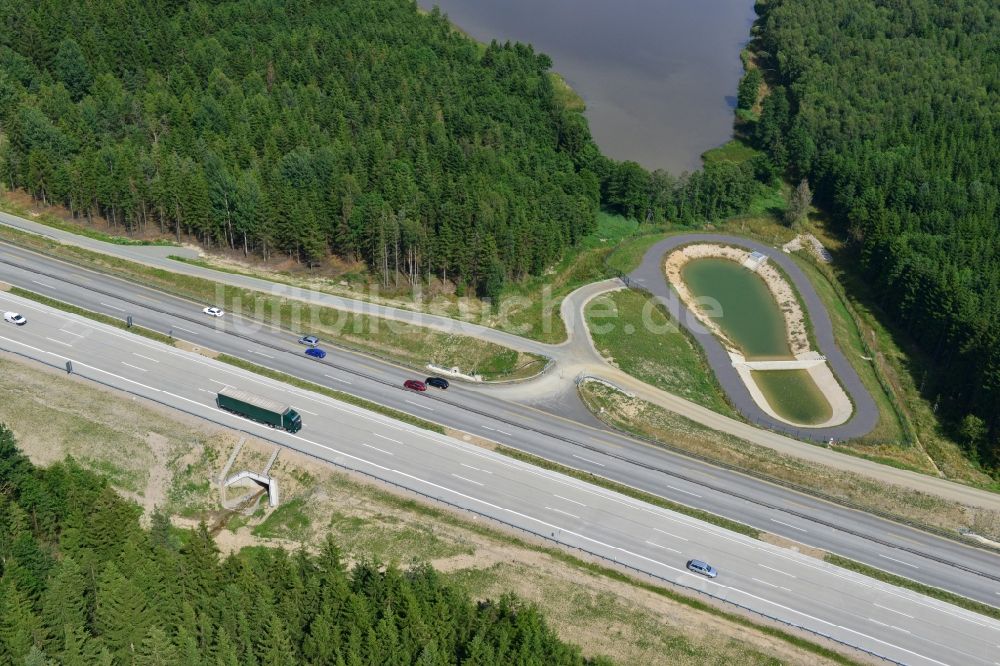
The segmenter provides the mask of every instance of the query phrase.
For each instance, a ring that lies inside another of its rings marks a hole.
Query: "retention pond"
[[[702,258],[689,261],[681,270],[681,278],[731,343],[737,347],[749,361],[788,360],[793,358],[788,342],[784,317],[767,285],[758,275],[735,261],[719,258]],[[750,375],[775,413],[782,419],[795,424],[814,425],[826,422],[832,415],[832,407],[806,369],[754,370]]]

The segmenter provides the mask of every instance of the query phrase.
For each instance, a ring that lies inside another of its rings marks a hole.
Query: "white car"
[[[207,307],[203,309],[203,313],[212,316],[217,317],[221,317],[226,313],[222,309],[215,307]]]
[[[26,318],[18,313],[12,312],[4,312],[3,316],[4,320],[8,322],[19,326],[27,324]]]

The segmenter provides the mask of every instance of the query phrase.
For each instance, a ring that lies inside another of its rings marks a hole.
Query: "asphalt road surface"
[[[781,251],[766,245],[740,237],[717,234],[686,234],[668,238],[655,244],[647,250],[639,267],[629,275],[629,281],[651,292],[667,309],[698,341],[705,351],[707,360],[734,407],[748,420],[781,432],[801,434],[806,433],[809,438],[848,440],[866,435],[875,427],[879,418],[878,408],[854,368],[840,350],[835,339],[829,314],[809,280],[791,258]],[[702,326],[669,286],[664,275],[664,257],[669,251],[694,242],[717,243],[736,246],[763,253],[789,277],[805,306],[819,352],[823,354],[853,403],[854,411],[849,421],[837,426],[802,430],[770,416],[758,406],[734,367],[728,353],[715,335]]]
[[[294,334],[278,331],[229,315],[219,319],[202,315],[197,304],[5,245],[0,245],[0,280],[122,319],[131,314],[135,324],[181,337],[197,345],[236,356],[480,436],[692,506],[907,577],[995,605],[1000,605],[1000,557],[990,551],[974,548],[862,512],[855,511],[649,445],[624,436],[491,395],[490,391],[457,384],[447,392],[413,393],[402,389],[402,380],[415,376],[412,372],[366,356],[326,346],[328,357],[321,361],[304,356]],[[51,351],[61,350],[62,340],[50,335],[44,346]]]
[[[651,574],[668,581],[724,599],[889,658],[908,664],[997,665],[1000,622],[845,571],[804,555],[792,552],[550,472],[317,395],[266,379],[198,355],[185,352],[2,293],[0,304],[28,316],[27,326],[0,328],[0,343],[5,349],[60,367],[70,360],[77,374],[382,479]],[[294,406],[303,416],[304,428],[295,435],[274,430],[221,411],[215,405],[216,392],[223,386],[236,386]],[[712,581],[686,571],[685,562],[691,557],[709,560],[721,573]]]

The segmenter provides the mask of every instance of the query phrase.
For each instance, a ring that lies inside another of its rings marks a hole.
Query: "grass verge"
[[[824,559],[829,563],[896,586],[912,590],[923,595],[943,601],[1000,621],[1000,609],[935,587],[922,584],[835,554],[827,553]]]
[[[494,450],[507,456],[538,467],[560,473],[671,511],[683,514],[753,538],[759,538],[761,532],[751,526],[653,495],[629,486],[612,481],[603,477],[569,467],[499,444]]]
[[[591,301],[585,311],[590,332],[595,345],[605,358],[625,372],[645,382],[725,415],[739,418],[726,399],[699,346],[672,319],[661,305],[653,301],[647,293],[634,290],[623,290],[604,295]]]
[[[215,359],[228,364],[308,391],[321,394],[339,401],[348,403],[430,431],[445,434],[445,430],[442,426],[409,414],[364,399],[353,395],[325,387],[279,371],[273,370],[227,354],[219,354]]]
[[[832,469],[778,453],[730,435],[715,431],[654,405],[628,396],[598,383],[586,383],[578,389],[582,400],[595,415],[610,426],[656,445],[745,473],[788,488],[881,515],[905,523],[929,527],[959,537],[957,530],[963,527],[988,538],[1000,538],[1000,512],[969,507],[924,493],[877,481],[866,476]],[[909,449],[915,465],[923,460],[916,448]]]

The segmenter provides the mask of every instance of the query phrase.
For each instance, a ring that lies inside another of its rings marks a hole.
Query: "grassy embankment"
[[[673,320],[661,306],[655,306],[646,293],[631,290],[624,290],[603,295],[590,302],[585,312],[594,342],[600,352],[620,369],[652,385],[728,416],[738,416],[726,400],[700,348]]]
[[[711,429],[649,403],[629,397],[601,384],[589,383],[580,387],[580,395],[589,408],[610,425],[658,445],[738,469],[808,493],[817,494],[867,510],[877,512],[907,522],[935,527],[958,535],[958,529],[965,528],[1000,541],[1000,513],[961,505],[927,494],[876,481],[866,476],[837,470],[804,461]]]
[[[107,476],[119,492],[141,504],[148,513],[154,505],[164,506],[181,528],[205,518],[224,552],[245,547],[276,546],[313,548],[328,532],[335,536],[349,563],[365,559],[401,562],[428,561],[455,585],[477,598],[496,598],[508,590],[537,605],[563,638],[581,645],[586,655],[606,654],[621,664],[702,664],[706,663],[775,664],[850,664],[855,662],[801,638],[712,606],[672,588],[661,588],[548,547],[538,545],[463,516],[389,492],[291,451],[282,451],[272,471],[281,484],[283,504],[272,512],[263,504],[248,507],[249,515],[220,509],[215,479],[235,444],[235,436],[194,419],[185,419],[33,365],[0,358],[0,371],[11,386],[0,409],[0,421],[10,425],[31,460],[44,465],[71,455],[85,466]],[[232,469],[261,469],[273,448],[253,439],[246,442]],[[240,488],[227,493],[232,500],[250,489]]]
[[[164,270],[94,252],[0,226],[0,239],[5,240],[121,278],[191,299],[198,304],[209,303],[294,333],[309,332],[333,343],[419,369],[429,362],[459,367],[468,372],[478,372],[488,379],[504,379],[534,375],[544,366],[545,360],[535,355],[521,353],[489,342],[364,315],[359,315],[247,289],[236,288],[200,278]],[[192,305],[192,314],[197,315],[198,306]]]

